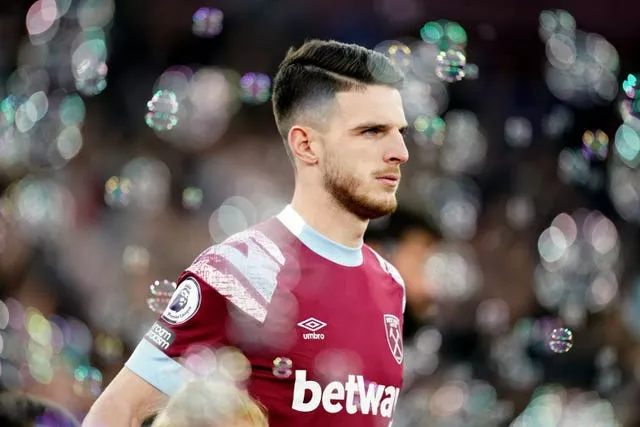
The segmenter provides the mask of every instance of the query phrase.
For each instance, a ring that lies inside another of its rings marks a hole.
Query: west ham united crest
[[[402,335],[400,329],[400,323],[399,318],[395,316],[390,314],[384,314],[384,322],[386,334],[387,341],[391,352],[394,358],[398,364],[401,364],[403,360],[403,344]]]

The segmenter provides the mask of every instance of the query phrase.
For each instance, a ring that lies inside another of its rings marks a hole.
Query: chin
[[[361,210],[361,214],[359,216],[370,220],[382,217],[388,215],[392,213],[396,210],[397,206],[397,201],[394,195],[393,197],[389,198],[385,198],[385,200],[371,200],[367,202],[369,203],[364,203],[360,206]]]

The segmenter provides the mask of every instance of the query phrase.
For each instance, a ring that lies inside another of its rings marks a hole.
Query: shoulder
[[[203,286],[212,288],[240,309],[258,320],[262,321],[266,315],[266,311],[277,286],[277,276],[285,264],[286,259],[283,251],[270,231],[269,227],[265,227],[263,223],[233,235],[222,242],[211,246],[198,255],[193,262],[181,275],[180,280],[185,280],[194,276]]]
[[[393,266],[391,262],[382,257],[379,253],[369,246],[365,244],[364,248],[374,255],[379,265],[383,272],[387,274],[402,288],[403,292],[403,311],[406,304],[406,297],[405,284],[403,279],[401,275],[397,269]]]
[[[387,260],[381,256],[381,255],[368,245],[364,245],[365,248],[374,255],[377,260],[380,267],[385,272],[391,276],[399,285],[403,287],[405,286],[404,281],[401,276],[398,270]]]

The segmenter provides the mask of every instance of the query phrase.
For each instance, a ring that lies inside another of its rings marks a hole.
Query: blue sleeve
[[[125,366],[147,382],[165,394],[171,396],[185,383],[191,379],[192,375],[189,371],[176,361],[157,348],[145,339],[142,339],[126,363]]]

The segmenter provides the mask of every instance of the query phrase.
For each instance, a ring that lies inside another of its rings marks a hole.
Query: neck
[[[301,189],[297,184],[291,203],[292,208],[305,220],[306,224],[327,238],[335,242],[348,247],[355,248],[362,246],[364,234],[368,225],[368,220],[363,220],[342,207],[326,192],[322,190],[315,191],[311,191],[307,188]]]

